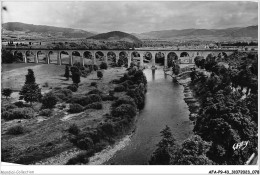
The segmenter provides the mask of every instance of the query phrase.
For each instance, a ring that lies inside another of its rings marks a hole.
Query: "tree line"
[[[202,62],[198,59],[196,65],[202,69],[195,70],[190,74],[191,80],[190,86],[194,91],[201,104],[197,119],[193,130],[194,135],[187,139],[180,145],[175,143],[169,128],[167,126],[162,132],[162,140],[158,143],[157,148],[153,154],[149,163],[154,164],[193,165],[206,165],[210,164],[229,165],[244,165],[252,153],[257,152],[257,147],[258,139],[257,135],[258,127],[258,98],[257,81],[258,77],[257,58],[257,54],[255,55],[244,53],[234,53],[226,59],[226,65],[220,64],[215,57],[211,55]],[[248,141],[248,146],[244,149],[233,149],[233,145],[244,141]],[[237,59],[235,65],[233,59],[235,56]],[[207,73],[200,70],[207,70]],[[243,91],[246,86],[247,91]]]

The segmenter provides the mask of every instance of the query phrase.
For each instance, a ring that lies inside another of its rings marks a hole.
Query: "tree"
[[[73,83],[77,85],[78,85],[79,82],[80,84],[80,78],[81,74],[78,68],[76,67],[71,67],[72,79]]]
[[[4,88],[2,91],[2,95],[6,97],[6,99],[11,96],[12,92],[13,92],[12,89],[8,88]]]
[[[35,82],[35,78],[34,73],[32,69],[28,69],[28,74],[26,76],[25,84],[34,84]]]
[[[11,52],[6,50],[7,49],[2,49],[2,63],[13,63],[15,60],[15,58]]]
[[[178,75],[180,72],[180,67],[177,63],[173,68],[173,71],[175,75]]]
[[[70,74],[68,65],[67,67],[66,65],[64,77],[68,78],[66,79],[69,80]]]
[[[208,71],[212,71],[212,68],[217,64],[216,60],[216,56],[215,58],[212,54],[210,54],[206,57],[205,64],[205,69]]]
[[[179,149],[175,150],[171,158],[170,164],[175,165],[210,165],[214,163],[210,160],[208,158],[206,155],[210,145],[206,142],[202,140],[200,136],[196,135],[194,135],[184,141]]]
[[[100,79],[102,79],[103,75],[104,74],[100,71],[97,71],[97,77]]]
[[[41,90],[38,85],[39,84],[25,84],[22,88],[19,94],[20,95],[19,100],[23,100],[23,98],[26,102],[30,102],[31,106],[33,101],[34,102],[35,102],[40,100],[42,96],[41,94]]]
[[[151,158],[149,162],[150,165],[169,165],[170,163],[172,149],[174,149],[175,145],[175,140],[172,135],[170,128],[166,125],[165,129],[164,129],[160,132],[162,137],[162,140],[157,144],[157,148],[153,153]]]
[[[21,90],[19,94],[20,95],[19,99],[22,100],[24,99],[26,102],[30,102],[31,106],[33,101],[34,102],[35,102],[40,100],[42,96],[41,94],[41,90],[38,85],[38,84],[35,83],[35,79],[33,70],[32,69],[28,69],[28,75],[27,73],[25,83]]]

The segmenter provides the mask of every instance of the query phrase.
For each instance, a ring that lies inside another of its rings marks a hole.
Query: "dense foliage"
[[[229,56],[216,56],[210,55],[205,59],[202,57],[195,57],[195,65],[203,70],[191,72],[190,76],[192,80],[190,84],[201,104],[194,128],[194,135],[187,139],[180,145],[173,144],[171,147],[166,141],[168,141],[163,133],[162,139],[157,146],[157,148],[153,154],[149,163],[154,164],[193,165],[209,165],[213,164],[244,165],[253,152],[257,152],[258,142],[257,134],[258,128],[258,109],[257,74],[258,70],[257,65],[257,55],[250,53],[235,53]],[[250,141],[245,149],[233,149],[233,145],[244,141]],[[171,135],[169,129],[165,129],[161,132],[166,132],[169,136]],[[173,140],[170,136],[168,140]],[[246,87],[246,91],[242,90]]]
[[[201,101],[201,109],[194,128],[194,132],[199,135],[200,135],[203,140],[213,143],[207,154],[208,158],[218,164],[243,164],[255,150],[257,146],[257,127],[258,129],[257,121],[257,85],[257,75],[253,72],[257,72],[257,68],[253,69],[254,65],[257,64],[257,57],[252,57],[248,54],[242,59],[236,53],[228,58],[233,60],[226,60],[234,66],[228,68],[224,65],[220,65],[219,62],[215,61],[214,57],[207,58],[203,65],[197,64],[198,66],[203,67],[213,73],[208,77],[203,74],[204,73],[194,72],[191,75],[192,82],[195,91]],[[233,150],[232,146],[236,143],[242,142],[243,141],[249,141],[249,144],[245,150]],[[235,54],[238,57],[236,61],[236,65],[235,67],[233,58]],[[242,91],[244,87],[248,88],[246,92]]]
[[[176,144],[171,132],[170,128],[166,125],[166,127],[160,132],[161,134],[162,139],[161,140],[157,145],[157,148],[153,153],[149,162],[150,165],[169,165],[171,160],[171,156],[174,148]]]
[[[2,91],[2,95],[6,97],[6,99],[11,96],[12,92],[13,92],[12,89],[8,88],[4,88]]]

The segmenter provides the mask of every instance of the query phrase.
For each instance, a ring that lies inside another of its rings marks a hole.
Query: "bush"
[[[130,79],[130,75],[129,77],[128,73],[124,73],[124,76],[120,78],[120,82],[123,82]]]
[[[137,85],[129,85],[128,88],[130,89],[134,89],[138,87]]]
[[[106,142],[98,142],[100,143],[96,143],[94,147],[94,149],[96,152],[100,152],[101,151],[106,147],[108,143]]]
[[[17,126],[13,126],[9,128],[8,128],[6,133],[10,135],[19,135],[25,133],[26,131],[24,127],[20,125],[15,125]]]
[[[74,84],[79,84],[81,82],[80,78],[81,74],[79,70],[75,68],[75,70],[71,68],[72,78]]]
[[[114,117],[118,117],[116,118],[121,117],[121,118],[126,115],[127,115],[131,117],[134,117],[136,115],[137,111],[136,107],[132,105],[128,104],[123,104],[117,107],[112,109],[111,114]]]
[[[113,90],[109,90],[109,94],[110,96],[114,96],[114,92],[115,93]]]
[[[107,69],[108,65],[107,67],[107,63],[103,62],[100,64],[100,69]]]
[[[84,152],[82,153],[80,153],[75,156],[77,157],[74,157],[68,160],[69,161],[65,164],[68,165],[72,165],[83,164],[87,164],[89,161],[89,156],[86,156],[88,155]]]
[[[97,65],[93,65],[93,70],[96,71],[98,70],[98,66]]]
[[[76,95],[71,98],[68,102],[71,103],[76,103],[82,105],[80,106],[85,106],[92,103],[96,102],[100,102],[101,101],[101,97],[99,95],[95,94],[89,94],[91,95],[84,96],[80,95]]]
[[[8,88],[4,88],[2,91],[2,95],[6,97],[6,99],[11,96],[12,92],[13,92],[12,89]]]
[[[87,96],[87,98],[88,96],[90,100],[90,104],[95,102],[99,102],[102,101],[100,96],[96,94],[91,94]]]
[[[115,128],[116,127],[115,124],[110,121],[111,122],[107,122],[101,125],[101,127],[100,127],[102,131],[106,134],[110,136],[115,134],[116,133]]]
[[[86,94],[88,95],[93,94],[98,94],[99,95],[103,93],[103,92],[97,89],[95,89],[90,91]]]
[[[68,89],[72,91],[72,92],[76,92],[78,88],[77,85],[73,84],[71,85],[70,85],[66,88]]]
[[[3,109],[3,111],[8,111],[8,110],[17,108],[18,107],[14,104],[8,104],[4,106],[0,109]]]
[[[119,85],[115,87],[114,90],[116,92],[122,92],[126,90],[124,86],[123,85]]]
[[[97,86],[97,82],[91,82],[90,86]]]
[[[113,103],[112,104],[112,108],[115,108],[121,105],[122,104],[127,104],[131,105],[136,108],[136,105],[134,99],[128,96],[125,96],[121,97]]]
[[[51,92],[50,92],[48,93],[47,93],[43,96],[41,100],[42,104],[42,108],[52,108],[57,104],[58,100],[56,96]]]
[[[82,138],[77,140],[76,145],[81,149],[85,150],[92,149],[94,145],[93,140],[89,137],[84,137]]]
[[[103,77],[103,73],[101,71],[97,71],[97,77],[100,79],[104,78]]]
[[[52,110],[50,109],[44,109],[40,111],[39,114],[39,115],[49,117],[52,115]]]
[[[34,115],[34,110],[31,108],[16,108],[8,111],[6,111],[2,113],[2,118],[6,120],[21,119],[28,119],[33,117]]]
[[[107,95],[103,94],[99,97],[101,97],[102,101],[113,101],[114,99],[114,97],[110,95]]]
[[[129,86],[133,85],[133,82],[131,80],[127,80],[119,84],[122,85],[127,89]]]
[[[131,97],[135,100],[135,104],[137,105],[138,109],[142,109],[144,106],[145,98],[144,93],[145,95],[145,90],[143,86],[139,85],[137,88],[133,89],[129,89],[126,94],[127,95]]]
[[[63,88],[65,89],[51,91],[58,99],[60,101],[66,101],[71,98],[72,94],[72,91],[66,88]]]
[[[14,105],[20,108],[27,106],[22,102],[24,101],[18,101],[12,104],[14,104]]]
[[[78,113],[83,111],[85,109],[79,104],[70,104],[70,108],[69,108],[68,112],[73,113]]]
[[[103,108],[102,103],[98,102],[94,102],[96,103],[92,103],[86,106],[85,109],[102,109]]]
[[[78,135],[80,132],[80,130],[76,124],[72,124],[72,126],[71,124],[68,130],[68,132],[74,135]]]

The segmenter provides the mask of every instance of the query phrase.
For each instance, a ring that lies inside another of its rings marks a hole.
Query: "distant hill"
[[[135,36],[140,36],[140,38],[146,38],[144,37],[151,38],[159,38],[164,39],[168,38],[181,37],[198,37],[202,36],[217,37],[239,38],[245,37],[248,38],[257,39],[258,37],[258,26],[250,26],[248,27],[241,27],[222,29],[193,29],[173,30],[168,30],[154,31],[138,34]]]
[[[2,24],[2,28],[4,29],[3,34],[13,34],[17,33],[22,34],[32,35],[36,37],[41,36],[51,36],[55,37],[74,38],[84,38],[89,37],[94,35],[96,34],[87,31],[76,29],[69,28],[55,27],[51,26],[39,25],[28,24],[16,22],[10,22]]]
[[[119,31],[111,31],[113,32],[103,33],[93,36],[89,37],[88,39],[104,40],[121,41],[125,41],[133,43],[141,43],[142,41],[136,37],[130,34]]]

